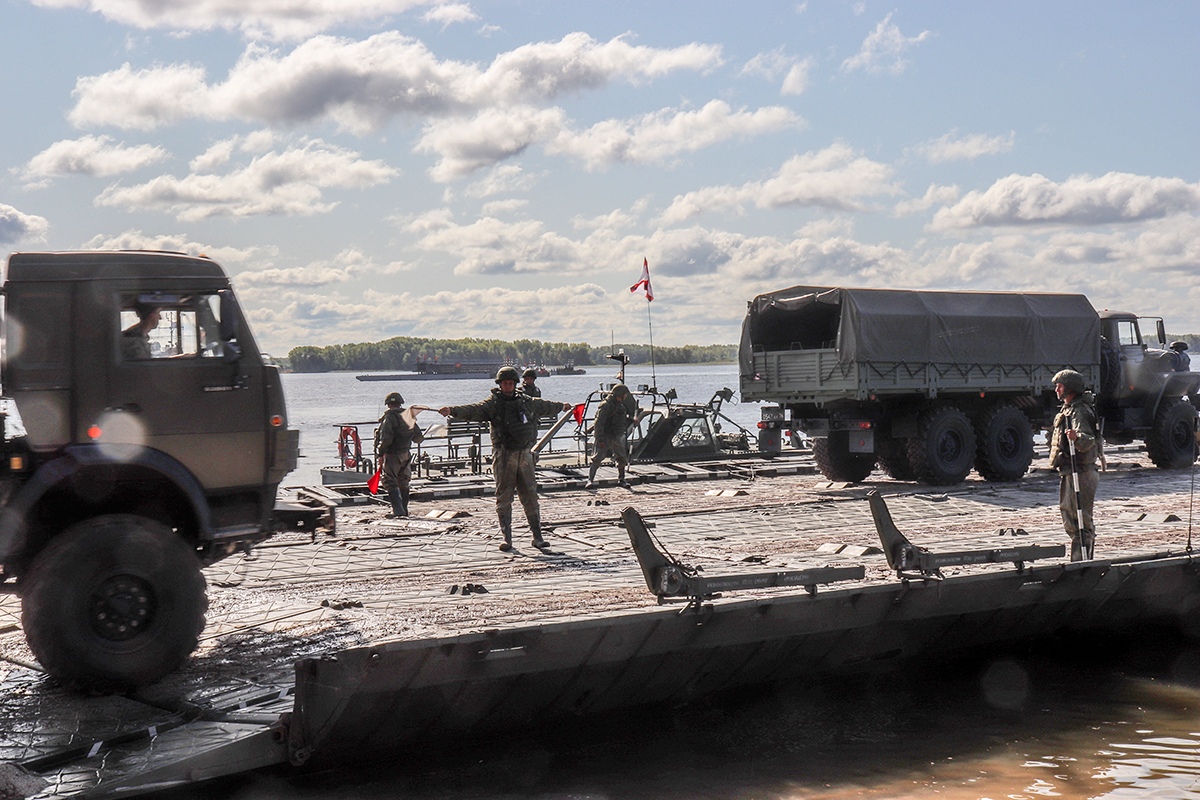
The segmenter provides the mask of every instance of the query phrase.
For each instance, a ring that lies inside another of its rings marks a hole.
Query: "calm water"
[[[445,744],[396,764],[309,775],[282,768],[167,793],[170,798],[265,798],[463,800],[474,798],[557,800],[637,800],[723,798],[785,800],[851,798],[1183,798],[1200,798],[1200,654],[1181,641],[1113,647],[1098,641],[1094,653],[1068,643],[1016,656],[993,656],[961,667],[759,692],[677,708],[635,712],[617,720],[589,721],[486,745]],[[290,479],[318,483],[320,466],[334,461],[336,423],[378,419],[387,391],[401,390],[407,402],[435,406],[481,400],[493,385],[487,381],[360,382],[346,374],[283,376],[292,424],[301,430],[302,466]],[[659,389],[675,388],[683,402],[703,403],[721,386],[737,388],[735,365],[657,368]],[[556,376],[538,380],[547,399],[578,402],[616,371],[592,367],[585,376]],[[726,414],[749,428],[760,418],[758,404],[726,405]],[[650,368],[632,369],[626,377],[629,384],[650,383]],[[441,419],[428,412],[420,418],[426,425]]]
[[[885,676],[751,693],[675,708],[630,713],[620,720],[578,721],[571,727],[504,739],[484,746],[440,745],[392,764],[307,775],[280,768],[169,793],[171,800],[206,798],[264,800],[268,798],[460,800],[471,798],[554,800],[691,800],[697,798],[804,800],[919,798],[1200,798],[1200,690],[1195,679],[1172,677],[1172,672],[1194,673],[1195,656],[1157,647],[1141,651],[1133,664],[1090,653],[1065,661],[1062,654],[1036,653],[987,659],[949,671]]]
[[[326,373],[322,374],[283,374],[290,425],[301,432],[301,457],[299,468],[286,479],[288,484],[320,483],[320,467],[336,464],[337,425],[344,422],[365,422],[377,420],[385,409],[383,399],[391,391],[400,391],[407,405],[443,406],[474,402],[484,399],[495,384],[487,378],[421,381],[358,381],[351,373]],[[727,387],[736,392],[738,385],[736,364],[657,367],[654,372],[659,390],[675,389],[681,403],[706,403],[720,388]],[[575,403],[583,402],[589,392],[615,380],[616,370],[607,365],[588,367],[586,375],[554,376],[537,379],[545,399]],[[729,418],[752,430],[760,415],[760,404],[739,404],[735,402],[724,405],[723,411]],[[649,366],[631,366],[626,371],[626,382],[633,388],[654,383]],[[436,412],[422,412],[417,419],[424,428],[444,420]],[[361,432],[365,437],[369,430],[365,428]]]

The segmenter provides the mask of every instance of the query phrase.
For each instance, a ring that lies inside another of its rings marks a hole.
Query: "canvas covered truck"
[[[280,521],[275,509],[277,485],[296,464],[299,432],[289,429],[278,367],[264,363],[221,266],[206,258],[159,252],[53,252],[11,254],[3,282],[3,452],[0,461],[0,589],[21,595],[22,625],[33,652],[47,672],[69,681],[116,687],[150,683],[178,667],[194,650],[205,621],[207,590],[201,567],[269,537]]]
[[[1061,369],[1079,370],[1094,395],[1105,442],[1144,440],[1151,459],[1162,469],[1191,465],[1196,457],[1196,426],[1200,373],[1175,371],[1176,355],[1167,349],[1162,319],[1096,309],[1080,294],[924,291],[799,286],[758,296],[749,303],[738,353],[742,401],[768,401],[760,428],[760,450],[778,448],[781,432],[802,431],[812,438],[817,467],[833,481],[860,481],[878,465],[898,479],[945,485],[962,481],[973,468],[987,480],[1008,481],[1020,478],[1032,463],[1034,433],[1049,426],[1059,405],[1050,380]],[[1154,320],[1154,342],[1144,339],[1143,323]]]

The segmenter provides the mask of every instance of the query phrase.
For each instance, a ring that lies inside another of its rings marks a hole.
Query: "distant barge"
[[[356,375],[356,379],[360,381],[436,380],[475,378],[473,379],[492,378],[504,364],[497,362],[460,362],[452,363],[430,362],[418,362],[414,371],[394,373],[371,373]]]
[[[554,552],[537,552],[521,541],[511,556],[496,551],[489,498],[446,500],[425,519],[384,520],[382,506],[347,513],[335,537],[288,535],[206,570],[214,607],[205,647],[183,671],[131,697],[81,697],[55,687],[19,658],[18,639],[1,638],[0,689],[9,700],[0,707],[0,782],[22,787],[15,797],[122,796],[273,764],[325,766],[419,751],[434,742],[637,705],[686,700],[715,690],[865,669],[899,669],[914,660],[1055,637],[1066,632],[1115,633],[1154,627],[1194,636],[1200,600],[1200,566],[1188,546],[1190,528],[1171,512],[1188,513],[1188,472],[1154,473],[1118,464],[1102,484],[1096,518],[1104,520],[1101,559],[1066,562],[1055,507],[1058,481],[1034,476],[1010,487],[975,484],[944,494],[912,493],[912,485],[880,480],[888,498],[798,475],[745,481],[751,502],[726,499],[739,493],[704,482],[663,484],[648,495],[616,489],[555,495],[557,508],[578,507],[583,519],[551,521]],[[609,503],[661,509],[655,517],[609,509],[590,502],[600,495]],[[0,599],[0,637],[7,618],[17,619],[16,598]],[[562,479],[582,484],[587,475],[564,469]]]

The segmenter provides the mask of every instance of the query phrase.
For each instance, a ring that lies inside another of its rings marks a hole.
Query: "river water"
[[[590,720],[485,744],[447,743],[390,764],[311,774],[280,768],[166,792],[169,798],[352,800],[358,799],[467,800],[473,798],[556,800],[679,800],[695,798],[802,800],[921,798],[1200,798],[1200,652],[1189,642],[1152,640],[1140,642],[1058,642],[1015,654],[982,655],[967,664],[931,665],[910,672],[756,691],[676,708],[635,711],[612,720]],[[436,406],[480,400],[493,385],[487,381],[357,382],[351,374],[284,375],[291,424],[300,429],[305,460],[289,482],[318,482],[320,465],[334,462],[336,423],[377,419],[387,391],[400,390],[408,402]],[[683,402],[705,402],[718,387],[737,387],[735,365],[660,367],[656,372],[659,389],[675,388]],[[546,398],[578,403],[614,371],[593,366],[585,376],[555,376],[539,380]],[[749,428],[759,417],[757,404],[726,406],[727,415]],[[630,370],[628,384],[651,383],[649,367]],[[421,423],[441,420],[431,413]]]

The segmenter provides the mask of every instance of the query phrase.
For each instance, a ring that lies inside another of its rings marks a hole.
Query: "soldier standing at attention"
[[[403,398],[398,392],[392,392],[385,397],[387,409],[379,421],[379,457],[383,459],[382,484],[392,506],[392,517],[407,517],[412,468],[411,444],[423,441],[425,436],[415,423],[410,424],[404,415]]]
[[[584,489],[595,489],[595,477],[601,462],[607,457],[611,457],[618,468],[618,487],[631,488],[625,476],[628,460],[627,432],[632,418],[627,401],[631,393],[625,384],[617,384],[605,399],[597,413],[593,430],[595,447],[595,452],[590,465],[589,477]]]
[[[523,393],[529,397],[542,398],[542,393],[540,389],[536,384],[537,373],[535,369],[531,368],[526,368],[522,374],[522,382],[520,388]]]
[[[1056,416],[1049,436],[1051,465],[1060,475],[1060,509],[1065,529],[1071,540],[1071,561],[1093,558],[1095,534],[1093,519],[1093,505],[1098,484],[1097,455],[1100,449],[1097,434],[1097,420],[1092,393],[1085,391],[1085,381],[1081,374],[1073,370],[1062,370],[1053,377],[1056,395],[1063,405]],[[1079,489],[1077,498],[1072,477],[1073,473],[1078,475]],[[1072,460],[1069,441],[1074,443],[1075,455]]]
[[[497,515],[503,540],[498,549],[506,552],[512,549],[512,506],[514,491],[518,494],[532,534],[533,547],[542,548],[547,546],[542,535],[533,455],[531,449],[537,437],[539,416],[548,416],[572,409],[572,404],[554,402],[527,395],[516,390],[520,375],[515,367],[505,366],[498,371],[495,380],[498,385],[485,400],[474,404],[439,408],[442,416],[474,421],[489,421],[492,443]]]

